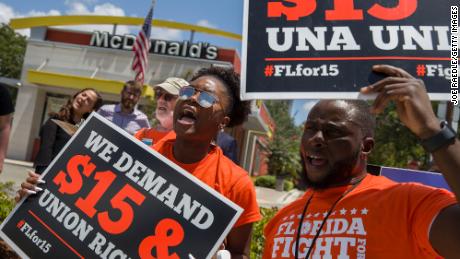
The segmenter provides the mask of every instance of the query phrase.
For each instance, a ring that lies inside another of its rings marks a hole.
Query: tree
[[[299,131],[289,113],[291,101],[283,100],[272,100],[264,102],[269,111],[271,116],[275,120],[276,128],[275,135],[279,135],[287,138],[299,135]]]
[[[369,158],[369,163],[379,165],[404,168],[410,160],[414,159],[415,160],[421,161],[425,168],[428,166],[429,160],[429,154],[426,153],[413,133],[401,123],[397,116],[396,107],[393,103],[384,112],[377,117],[377,125],[375,135],[375,142],[376,144]]]
[[[268,173],[274,175],[280,178],[297,178],[300,170],[300,166],[299,161],[300,161],[298,149],[298,145],[296,141],[290,141],[283,137],[276,134],[269,144],[269,149],[270,153],[268,157]]]
[[[293,119],[289,116],[290,101],[280,101],[268,101],[265,103],[271,115],[275,122],[276,126],[273,138],[270,141],[268,148],[270,153],[268,156],[268,173],[277,176],[277,178],[297,178],[300,170],[299,143],[300,135],[301,133],[298,127],[295,126]]]
[[[16,33],[7,24],[0,24],[0,77],[14,78],[19,79],[20,77],[21,71],[23,64],[26,46],[26,37]]]

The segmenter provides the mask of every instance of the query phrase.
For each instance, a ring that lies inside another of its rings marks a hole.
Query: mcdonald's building
[[[90,87],[100,91],[105,103],[116,103],[120,101],[120,93],[124,82],[133,78],[134,74],[131,70],[131,63],[133,56],[132,49],[136,35],[118,35],[116,31],[118,25],[141,26],[144,19],[133,17],[97,16],[48,16],[14,19],[9,24],[14,29],[31,28],[31,34],[27,41],[27,46],[17,96],[12,129],[7,157],[11,159],[32,161],[40,143],[39,130],[51,111],[56,111],[79,89]],[[204,42],[193,42],[194,33],[203,33],[218,37],[225,37],[240,41],[240,35],[205,27],[154,19],[153,26],[190,31],[190,41],[170,41],[162,39],[151,39],[151,46],[149,56],[149,69],[145,74],[145,84],[142,98],[138,107],[151,117],[151,112],[145,109],[154,100],[152,86],[172,76],[188,79],[200,68],[214,66],[232,67],[235,71],[240,72],[240,59],[236,50],[223,48]],[[237,141],[239,149],[239,163],[252,175],[266,174],[266,160],[268,140],[275,126],[265,106],[262,101],[252,101],[250,118],[245,124],[228,131]],[[84,24],[113,24],[113,32],[89,32],[70,30],[65,27]]]

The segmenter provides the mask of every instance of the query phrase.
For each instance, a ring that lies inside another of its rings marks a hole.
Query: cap
[[[175,95],[179,95],[179,91],[182,87],[190,85],[187,81],[181,78],[173,77],[169,77],[171,78],[168,78],[163,82],[154,86],[154,88],[159,87],[160,87],[169,93]]]

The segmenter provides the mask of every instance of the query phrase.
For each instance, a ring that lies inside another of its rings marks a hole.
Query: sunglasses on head
[[[179,92],[179,99],[184,100],[186,100],[190,98],[198,93],[197,101],[200,106],[204,108],[208,108],[218,101],[217,97],[205,91],[196,89],[192,86],[185,86],[187,87],[182,87]]]
[[[155,98],[156,100],[160,99],[160,98],[162,95],[165,101],[170,101],[177,97],[176,96],[165,91],[160,89],[155,89]]]

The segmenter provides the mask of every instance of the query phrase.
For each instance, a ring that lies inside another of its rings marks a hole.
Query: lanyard
[[[312,251],[316,241],[320,234],[325,223],[337,204],[341,200],[349,193],[357,187],[365,177],[363,177],[356,182],[350,188],[340,195],[340,197],[336,200],[328,211],[320,226],[320,227],[312,241],[311,245],[309,248],[305,257],[305,259],[309,258],[310,254]],[[309,198],[302,212],[302,213],[297,231],[296,241],[295,248],[295,259],[298,259],[298,253],[300,234],[302,223],[304,219],[307,210],[309,206],[314,195],[314,190],[312,194]]]

